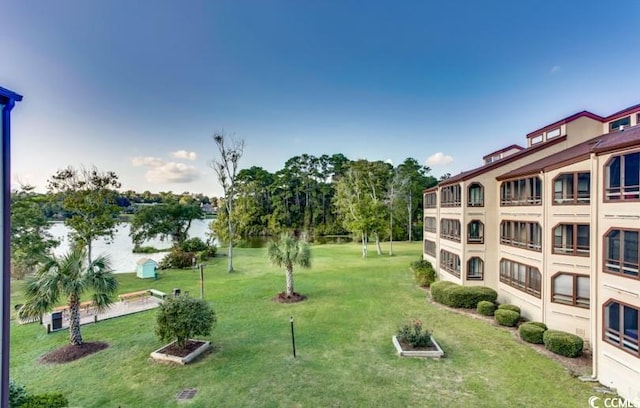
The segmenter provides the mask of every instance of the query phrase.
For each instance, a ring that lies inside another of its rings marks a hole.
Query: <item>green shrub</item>
[[[148,253],[146,254],[160,252],[159,250],[152,246],[143,246],[135,245],[132,252],[135,253]]]
[[[169,298],[161,303],[157,314],[155,334],[161,339],[165,341],[176,340],[179,347],[184,348],[187,342],[191,337],[199,335],[209,335],[216,321],[216,314],[208,303],[201,299],[196,299],[185,295],[174,298]]]
[[[173,248],[168,254],[163,257],[159,264],[159,269],[168,269],[170,268],[183,269],[191,267],[194,265],[193,260],[195,258],[195,254],[190,252],[185,252],[177,248]]]
[[[565,332],[553,330],[544,331],[543,340],[545,348],[557,354],[568,357],[579,357],[582,353],[584,344],[583,340],[579,336]]]
[[[423,287],[428,287],[435,281],[436,277],[435,270],[430,262],[425,260],[418,260],[420,261],[412,262],[411,266],[416,284]]]
[[[498,306],[498,309],[515,311],[516,312],[519,314],[521,314],[521,308],[515,305],[506,304],[502,304]]]
[[[203,251],[207,249],[207,244],[201,239],[197,237],[193,237],[184,241],[180,244],[180,249],[185,252],[196,252]]]
[[[403,325],[397,332],[397,338],[402,341],[409,344],[414,347],[426,347],[431,345],[431,332],[425,329],[423,331],[423,326],[421,320],[414,320],[407,324]]]
[[[546,324],[542,322],[537,322],[533,321],[535,322],[527,322],[527,323],[535,325],[545,330],[545,332],[548,328]]]
[[[215,245],[211,245],[206,248],[206,249],[201,251],[197,253],[197,257],[199,261],[204,261],[210,258],[212,258],[216,256],[217,251],[217,247]]]
[[[519,322],[520,314],[512,310],[504,309],[497,309],[494,315],[496,320],[500,325],[505,326],[512,327],[514,326]]]
[[[25,387],[11,380],[9,384],[9,407],[18,407],[22,405],[25,401],[27,397],[27,393]]]
[[[430,288],[430,292],[433,300],[439,303],[444,303],[444,297],[446,289],[451,287],[458,286],[454,283],[449,281],[439,281],[431,284]]]
[[[542,328],[538,323],[540,322],[525,322],[519,326],[518,331],[521,338],[525,341],[530,343],[539,344],[543,344],[543,336],[546,329],[546,325]]]
[[[20,408],[59,408],[68,407],[68,401],[66,397],[61,393],[45,393],[41,394],[32,395],[28,396],[22,405],[20,405]]]
[[[495,305],[493,302],[485,301],[479,301],[476,309],[479,314],[487,316],[493,316],[496,309]]]
[[[496,300],[497,296],[496,291],[488,287],[478,286],[462,286],[455,284],[453,286],[449,287],[444,290],[443,301],[442,303],[448,306],[458,308],[476,308],[478,303],[481,301],[487,301],[492,302]]]

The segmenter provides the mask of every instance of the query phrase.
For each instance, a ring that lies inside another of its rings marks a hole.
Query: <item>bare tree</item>
[[[224,205],[227,213],[228,235],[228,272],[233,272],[233,244],[235,228],[235,219],[233,211],[234,200],[236,193],[236,177],[238,169],[238,163],[243,154],[244,146],[244,139],[229,138],[229,145],[227,145],[227,138],[223,132],[217,132],[212,136],[218,150],[218,157],[210,162],[210,165],[213,169],[223,190],[224,196]]]

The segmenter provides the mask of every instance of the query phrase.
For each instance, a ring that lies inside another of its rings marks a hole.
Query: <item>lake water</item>
[[[94,241],[92,249],[93,257],[102,254],[108,255],[111,259],[112,267],[115,273],[119,273],[136,272],[137,261],[142,258],[151,258],[158,262],[164,257],[165,253],[139,254],[133,254],[133,244],[129,235],[130,227],[129,223],[119,223],[117,231],[114,236],[114,240],[110,242],[101,239]],[[57,257],[64,254],[70,249],[70,241],[68,237],[69,229],[65,226],[63,222],[53,222],[49,231],[54,237],[60,241],[60,245],[53,251]],[[206,240],[209,229],[208,226],[212,220],[211,219],[193,220],[188,233],[190,238],[196,237]],[[144,242],[143,246],[152,246],[158,249],[169,248],[172,243],[168,240],[162,241],[159,239]]]

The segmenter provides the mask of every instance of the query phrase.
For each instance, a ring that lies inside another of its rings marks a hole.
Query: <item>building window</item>
[[[468,189],[468,207],[484,207],[484,190],[482,185],[478,183],[472,183]]]
[[[446,186],[441,189],[441,206],[446,207],[461,207],[461,190],[460,185],[456,185]]]
[[[559,175],[553,180],[554,192],[553,204],[563,205],[590,204],[590,173],[586,172],[582,172],[580,173],[568,173]]]
[[[541,180],[537,177],[530,177],[521,179],[506,181],[501,184],[501,206],[541,205],[542,201],[542,193]]]
[[[434,257],[436,256],[436,244],[434,241],[426,240],[424,242],[424,251],[425,253]]]
[[[558,273],[552,277],[552,301],[556,303],[560,303],[573,306],[585,308],[589,308],[590,302],[590,280],[589,276],[566,273]]]
[[[590,244],[590,226],[587,224],[560,224],[553,229],[553,253],[557,254],[589,256]]]
[[[604,247],[605,251],[605,261],[604,272],[616,274],[626,277],[638,279],[640,266],[638,257],[639,251],[639,230],[631,230],[613,229],[606,234]]]
[[[484,264],[482,259],[478,257],[473,257],[468,260],[467,267],[467,280],[483,280],[483,274]]]
[[[436,208],[437,206],[437,196],[436,192],[432,192],[430,193],[426,193],[424,196],[424,208]]]
[[[506,245],[523,248],[539,252],[541,251],[542,239],[542,231],[540,225],[537,223],[530,222],[510,221],[501,221],[501,230],[500,243]]]
[[[560,128],[556,128],[556,129],[551,130],[546,133],[547,137],[547,140],[561,135],[561,130]]]
[[[542,134],[535,136],[530,139],[530,144],[532,145],[540,143],[544,140],[543,134]]]
[[[440,234],[441,238],[448,239],[453,241],[460,242],[461,240],[461,225],[459,220],[449,219],[441,219],[440,226]]]
[[[618,130],[621,126],[626,127],[630,126],[630,116],[627,116],[611,122],[610,123],[610,131],[614,131]]]
[[[620,200],[636,200],[640,199],[640,152],[611,157],[606,166],[606,179],[605,200],[609,201]]]
[[[429,232],[436,233],[437,223],[436,217],[425,217],[424,222],[424,228],[426,232]]]
[[[460,260],[459,256],[453,253],[449,252],[445,250],[440,250],[440,267],[446,271],[459,278],[460,276]]]
[[[519,290],[539,298],[541,297],[541,275],[538,269],[530,266],[506,259],[502,259],[500,262],[500,281]]]
[[[604,328],[603,340],[615,346],[636,356],[640,356],[640,344],[638,332],[639,324],[639,308],[613,300],[609,300],[604,306]]]
[[[481,221],[473,220],[467,226],[467,242],[471,244],[480,244],[484,243],[484,225]]]

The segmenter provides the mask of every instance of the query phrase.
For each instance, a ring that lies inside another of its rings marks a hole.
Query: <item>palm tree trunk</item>
[[[286,269],[286,286],[285,295],[288,297],[293,295],[294,291],[293,274],[293,270],[292,266],[287,266]]]
[[[80,328],[79,301],[78,294],[72,294],[69,299],[70,319],[69,327],[70,339],[70,343],[73,345],[79,345],[83,344]]]

